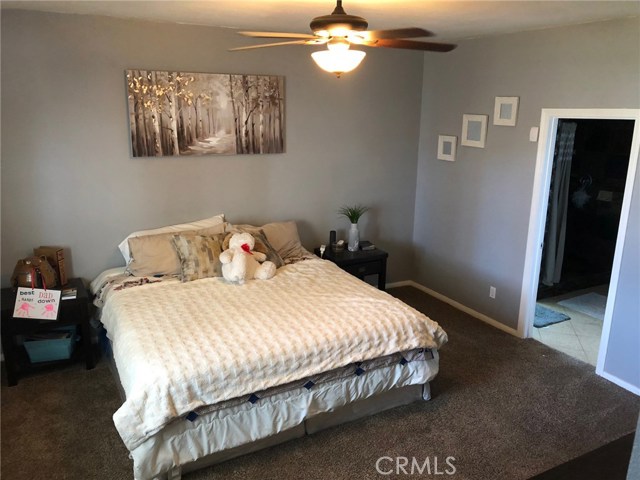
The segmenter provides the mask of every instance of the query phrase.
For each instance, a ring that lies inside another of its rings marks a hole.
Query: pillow
[[[277,269],[284,265],[284,261],[275,249],[271,244],[267,238],[263,230],[262,229],[257,233],[252,234],[256,240],[254,249],[259,252],[263,253],[267,256],[266,260],[273,262]]]
[[[303,258],[307,258],[311,255],[301,244],[295,220],[286,222],[276,222],[263,225],[262,230],[270,243],[286,263],[290,263]]]
[[[127,273],[138,276],[165,275],[176,275],[181,273],[181,262],[178,254],[174,246],[173,237],[176,232],[132,237],[128,241],[131,260],[127,266]],[[192,234],[207,235],[221,234],[225,231],[226,223],[221,224],[210,227],[188,232]]]
[[[235,229],[248,232],[254,235],[262,231],[271,245],[286,264],[294,262],[304,258],[310,258],[314,257],[301,244],[295,221],[289,221],[285,222],[275,222],[266,224],[261,227],[257,227],[252,225],[233,225],[229,224],[226,231],[230,232]]]
[[[209,218],[188,223],[172,225],[149,230],[137,231],[130,234],[118,245],[118,247],[122,254],[127,265],[131,259],[128,240],[133,237],[163,234],[164,233],[173,233],[187,231],[194,231],[224,223],[224,214],[220,214]]]
[[[222,277],[222,265],[219,259],[225,234],[211,235],[203,235],[183,233],[184,234],[173,234],[172,241],[180,261],[182,282],[187,282],[203,278],[216,277]]]
[[[233,233],[244,232],[250,233],[254,237],[255,241],[254,251],[260,252],[266,255],[266,260],[273,262],[277,269],[284,265],[284,261],[270,243],[262,230],[255,227],[250,227],[246,229],[240,227],[243,226],[234,226],[226,236],[223,243],[223,251],[228,249],[229,241]]]

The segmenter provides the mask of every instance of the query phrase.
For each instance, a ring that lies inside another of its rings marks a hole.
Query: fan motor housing
[[[345,14],[333,14],[316,17],[310,23],[311,30],[315,33],[321,31],[330,31],[334,29],[343,29],[355,31],[365,31],[368,27],[368,23],[364,18],[357,16]]]

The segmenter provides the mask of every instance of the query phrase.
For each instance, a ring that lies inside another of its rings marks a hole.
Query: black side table
[[[341,268],[351,274],[363,280],[367,275],[378,275],[378,288],[385,291],[386,277],[386,265],[388,253],[380,249],[366,250],[359,250],[352,253],[346,249],[339,252],[334,252],[328,246],[322,258],[329,260],[337,264]],[[314,250],[315,255],[320,256],[319,247]]]
[[[24,373],[74,361],[80,356],[84,356],[87,371],[94,368],[95,364],[91,346],[90,327],[91,305],[89,295],[81,279],[73,278],[63,288],[77,288],[77,294],[75,299],[60,300],[58,319],[55,321],[35,319],[14,318],[13,314],[16,292],[11,288],[5,288],[1,290],[1,326],[2,344],[7,375],[8,385],[12,386],[17,384],[20,376]],[[16,342],[16,335],[27,335],[49,331],[58,327],[72,325],[80,325],[81,341],[79,347],[69,360],[58,360],[47,362],[31,363],[24,347]]]

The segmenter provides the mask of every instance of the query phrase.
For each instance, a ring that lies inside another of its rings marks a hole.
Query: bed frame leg
[[[422,396],[425,401],[427,401],[431,399],[431,392],[430,383],[428,382],[424,384],[423,385],[423,391]]]
[[[178,466],[172,468],[168,473],[168,477],[167,475],[168,480],[180,480],[181,478],[181,468],[182,467]]]

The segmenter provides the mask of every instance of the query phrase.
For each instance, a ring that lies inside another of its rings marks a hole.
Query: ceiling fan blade
[[[314,40],[296,40],[281,42],[262,44],[240,47],[230,48],[229,51],[237,51],[255,49],[260,48],[291,45],[297,45],[312,44],[323,43],[321,42],[316,42],[314,38]]]
[[[380,39],[380,40],[369,42],[365,42],[361,45],[372,47],[383,47],[390,48],[409,49],[427,51],[444,52],[448,52],[456,48],[458,45],[453,44],[426,42],[398,39]]]
[[[407,38],[430,37],[435,35],[433,33],[425,29],[412,27],[413,28],[404,28],[380,30],[375,30],[359,32],[353,32],[357,36],[363,35],[362,36],[366,41],[370,41],[384,39],[400,39]]]
[[[316,38],[316,36],[311,34],[296,33],[276,32],[268,32],[246,31],[239,31],[238,34],[250,37],[261,38],[279,38],[312,39]]]

